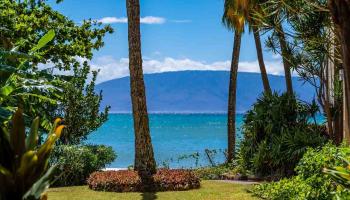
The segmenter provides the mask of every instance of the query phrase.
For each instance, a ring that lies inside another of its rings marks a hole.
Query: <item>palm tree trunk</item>
[[[290,60],[290,53],[289,53],[287,44],[284,31],[282,25],[279,25],[277,28],[277,35],[279,40],[282,56],[285,74],[285,78],[287,91],[289,94],[293,94],[293,90],[291,74],[291,64],[289,58]]]
[[[329,0],[329,7],[332,17],[333,21],[336,26],[336,30],[337,30],[341,45],[342,51],[342,57],[344,72],[344,103],[345,103],[344,107],[346,116],[344,116],[345,119],[344,124],[345,132],[349,132],[348,128],[350,127],[350,19],[350,2],[347,0]]]
[[[236,99],[237,79],[238,67],[240,50],[241,42],[241,32],[237,31],[235,31],[234,38],[234,44],[233,49],[231,66],[230,75],[229,91],[228,108],[228,134],[227,132],[228,137],[228,141],[227,160],[228,163],[232,162],[234,158],[235,149],[236,137],[235,117],[236,113]]]
[[[128,29],[129,55],[130,84],[134,125],[135,139],[135,160],[134,167],[138,172],[143,180],[148,180],[156,171],[156,166],[150,134],[149,125],[149,120],[147,111],[145,89],[142,65],[141,46],[140,23],[140,7],[139,0],[127,0]]]
[[[261,74],[261,76],[264,88],[264,91],[268,93],[271,93],[271,89],[268,78],[264,61],[261,44],[260,38],[259,31],[254,25],[253,27],[253,33],[255,41],[256,48],[259,65]]]

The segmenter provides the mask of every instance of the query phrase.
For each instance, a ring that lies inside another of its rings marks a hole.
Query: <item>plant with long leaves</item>
[[[11,122],[6,126],[2,125],[0,129],[0,192],[0,199],[3,200],[33,200],[46,199],[47,197],[43,193],[52,181],[52,177],[55,167],[55,166],[49,167],[48,160],[51,152],[54,147],[55,143],[59,138],[64,127],[61,123],[61,119],[56,119],[44,143],[40,146],[38,146],[38,141],[39,117],[33,120],[30,131],[26,134],[26,128],[22,109],[18,108],[12,118]]]

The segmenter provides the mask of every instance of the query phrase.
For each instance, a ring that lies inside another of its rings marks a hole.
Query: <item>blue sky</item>
[[[144,60],[144,69],[145,73],[151,73],[167,71],[192,70],[228,70],[231,58],[233,42],[233,33],[222,25],[221,20],[224,0],[141,0],[141,16],[142,52]],[[125,0],[64,0],[62,4],[53,5],[53,7],[78,23],[85,19],[90,19],[99,20],[110,25],[115,29],[115,33],[105,36],[105,46],[95,54],[94,58],[91,62],[92,68],[97,68],[101,70],[98,81],[100,82],[115,78],[126,76],[128,73],[128,58],[126,11]],[[247,30],[242,39],[242,44],[239,71],[259,72],[258,68],[254,41],[252,35]],[[272,74],[282,74],[283,71],[280,57],[266,51],[264,53],[268,72]]]

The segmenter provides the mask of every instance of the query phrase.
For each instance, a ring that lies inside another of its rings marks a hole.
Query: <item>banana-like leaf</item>
[[[49,32],[47,33],[39,40],[38,44],[34,46],[31,50],[31,52],[34,52],[41,49],[42,48],[48,43],[53,40],[54,36],[55,38],[55,34],[54,30],[49,30],[51,31],[47,31]]]
[[[1,96],[5,97],[9,95],[14,91],[14,87],[10,85],[5,85],[4,87],[0,88],[0,96]]]
[[[21,108],[19,108],[16,112],[13,117],[13,126],[10,132],[10,141],[15,154],[19,157],[21,157],[25,151],[25,125],[24,121],[23,112]]]
[[[38,137],[39,121],[40,123],[39,117],[37,117],[33,120],[32,124],[31,129],[28,136],[27,135],[26,142],[26,149],[27,151],[32,150],[37,146],[38,142]]]
[[[42,195],[49,186],[53,177],[53,174],[56,168],[56,166],[52,166],[38,181],[34,183],[34,184],[26,193],[23,197],[23,200],[29,200],[40,199]]]

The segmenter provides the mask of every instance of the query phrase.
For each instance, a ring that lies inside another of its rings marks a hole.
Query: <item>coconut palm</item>
[[[291,62],[291,52],[288,46],[286,35],[285,31],[282,24],[287,17],[287,13],[284,6],[284,2],[276,0],[252,0],[254,1],[253,5],[257,5],[259,9],[251,10],[250,14],[252,14],[255,21],[262,27],[267,30],[272,31],[272,35],[269,46],[275,50],[276,48],[271,41],[276,38],[280,51],[279,53],[282,55],[282,59],[284,68],[286,85],[287,92],[290,94],[293,94],[293,90],[291,72],[292,65]]]
[[[138,172],[145,185],[149,184],[152,179],[152,175],[156,172],[156,166],[153,149],[151,141],[149,126],[149,120],[147,111],[145,89],[143,74],[142,63],[140,31],[140,5],[139,0],[127,0],[128,31],[129,53],[129,63],[130,77],[131,95],[135,137],[135,158],[134,167]]]
[[[225,0],[224,9],[224,13],[222,19],[225,26],[230,29],[234,30],[234,41],[232,57],[230,73],[229,93],[228,102],[228,120],[227,124],[228,130],[227,128],[228,141],[227,158],[227,162],[232,162],[234,157],[235,147],[235,139],[236,141],[235,135],[236,129],[235,125],[236,103],[236,92],[237,78],[239,58],[242,33],[244,29],[244,19],[243,15],[238,12],[235,2],[232,0]]]
[[[255,0],[236,0],[236,6],[239,10],[239,11],[244,17],[245,21],[249,26],[249,30],[253,32],[256,48],[259,67],[260,68],[261,76],[264,88],[264,91],[267,92],[271,93],[271,88],[269,82],[265,65],[263,55],[260,37],[260,34],[259,25],[252,14],[252,13],[256,12],[261,9],[260,8],[258,2]]]
[[[241,40],[241,35],[244,30],[244,25],[246,21],[249,24],[251,29],[253,30],[258,60],[261,73],[262,80],[265,92],[271,93],[271,90],[263,58],[262,50],[259,32],[257,25],[253,19],[250,13],[258,7],[255,1],[245,0],[226,0],[224,6],[224,14],[222,19],[224,24],[226,27],[235,31],[234,38],[234,43],[231,66],[230,75],[229,95],[228,104],[228,151],[227,161],[231,162],[234,156],[235,148],[235,125],[236,103],[236,93],[237,77],[239,57]]]

